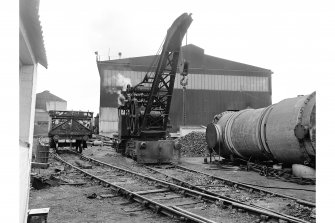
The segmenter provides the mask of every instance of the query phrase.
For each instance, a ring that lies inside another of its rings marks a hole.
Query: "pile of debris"
[[[116,145],[116,138],[111,138],[106,136],[93,134],[91,139],[88,140],[87,144],[91,146],[108,146],[115,147]]]
[[[207,143],[205,137],[205,133],[201,132],[192,132],[182,137],[181,137],[175,140],[176,142],[180,143],[182,147],[181,150],[181,156],[186,157],[203,157],[208,156]]]
[[[86,184],[85,182],[70,182],[67,180],[62,179],[61,177],[57,176],[54,174],[48,175],[44,175],[33,173],[31,175],[31,185],[34,189],[39,190],[45,188],[63,185],[65,185],[80,186]]]

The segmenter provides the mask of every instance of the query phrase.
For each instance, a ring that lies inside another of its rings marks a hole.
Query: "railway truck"
[[[75,111],[62,111],[51,110],[49,113],[49,130],[48,134],[50,146],[50,148],[54,148],[57,153],[60,147],[75,147],[77,152],[82,153],[83,148],[87,148],[87,140],[92,137],[93,129],[93,112]]]

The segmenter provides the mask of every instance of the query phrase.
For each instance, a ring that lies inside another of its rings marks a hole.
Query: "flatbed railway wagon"
[[[48,134],[50,146],[50,148],[54,148],[57,153],[60,147],[76,147],[76,150],[81,153],[83,148],[87,148],[87,141],[92,137],[93,129],[93,112],[75,111],[62,111],[51,110],[49,113],[49,130]]]

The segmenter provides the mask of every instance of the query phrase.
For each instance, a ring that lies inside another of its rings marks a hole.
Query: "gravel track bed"
[[[159,193],[144,195],[149,198],[152,197],[156,197],[156,201],[161,202],[165,205],[170,205],[172,206],[181,203],[185,205],[177,206],[191,212],[216,221],[221,222],[253,222],[258,220],[258,216],[246,213],[237,213],[237,211],[231,208],[227,209],[218,208],[217,205],[206,202],[191,197],[185,198],[186,197],[168,199],[164,198],[173,195],[171,194],[177,195],[173,192],[165,192],[163,193]],[[157,174],[153,173],[146,168],[134,162],[124,162],[120,161],[119,157],[115,156],[109,156],[111,157],[115,157],[118,162],[110,163],[113,165],[150,176],[162,180],[168,180],[165,176],[161,174]],[[117,182],[117,179],[112,179],[104,178],[110,174],[115,175],[116,171],[112,170],[107,167],[95,166],[96,165],[86,161],[86,163],[92,165],[92,169],[86,169],[85,171],[89,172],[95,175],[99,174],[99,176],[108,181],[113,182]],[[118,183],[121,186],[132,191],[140,191],[156,189],[158,188],[146,187],[145,183],[151,185],[151,182],[146,180],[138,180],[143,184],[128,182],[122,183],[122,185]],[[78,156],[69,154],[66,158],[61,157],[69,162],[73,163],[77,160],[80,160]],[[158,199],[157,196],[161,196],[162,200]],[[97,160],[104,160],[97,158]],[[128,174],[124,174],[125,177]]]
[[[254,204],[263,207],[278,211],[278,212],[286,214],[306,220],[311,222],[315,222],[315,219],[311,218],[312,208],[301,205],[290,199],[274,196],[260,192],[253,192],[251,193],[246,190],[239,189],[232,186],[224,185],[220,180],[212,179],[205,175],[194,173],[182,171],[178,169],[156,169],[163,173],[181,180],[193,185],[199,186],[202,188],[221,195],[249,204]],[[200,186],[205,185],[207,186]]]
[[[313,212],[313,208],[307,207],[299,204],[292,200],[271,195],[259,192],[253,192],[251,193],[246,190],[235,188],[231,186],[226,185],[217,187],[211,187],[217,185],[224,185],[218,180],[214,180],[209,177],[205,175],[182,171],[178,169],[156,169],[161,172],[171,176],[187,182],[193,185],[210,185],[202,187],[202,188],[239,201],[244,202],[247,204],[253,204],[274,210],[278,212],[290,215],[299,218],[312,222],[316,220],[310,217]],[[173,183],[173,181],[164,175],[155,173],[136,163],[136,162],[129,161],[127,162],[121,162],[122,167],[124,167],[136,172],[151,176],[158,179],[167,181]],[[109,158],[109,162],[111,162],[111,156],[113,161],[118,155],[110,155]],[[117,165],[116,164],[112,162],[113,165]]]
[[[54,173],[55,168],[64,170],[55,175],[60,179],[70,183],[79,182],[86,183],[83,185],[78,186],[68,185],[52,186],[39,190],[32,188],[30,192],[29,205],[29,209],[38,208],[49,207],[48,222],[53,223],[108,223],[112,222],[119,223],[134,222],[142,223],[146,222],[151,223],[158,223],[180,222],[179,220],[173,219],[163,215],[154,213],[151,209],[144,209],[140,211],[128,211],[142,208],[137,202],[129,203],[129,200],[120,196],[117,196],[109,198],[103,198],[99,195],[112,194],[116,195],[111,189],[105,188],[99,185],[95,182],[87,178],[84,178],[83,175],[72,169],[62,165],[61,163],[51,158],[49,160],[50,164],[49,169],[38,171],[39,173],[46,176]],[[93,199],[89,199],[87,196],[95,193],[97,197]]]

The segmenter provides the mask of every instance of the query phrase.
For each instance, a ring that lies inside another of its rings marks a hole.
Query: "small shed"
[[[48,133],[48,128],[49,116],[48,111],[53,110],[63,110],[61,111],[67,110],[67,101],[51,93],[47,90],[44,91],[36,94],[35,116],[34,125],[34,136],[46,136]]]

